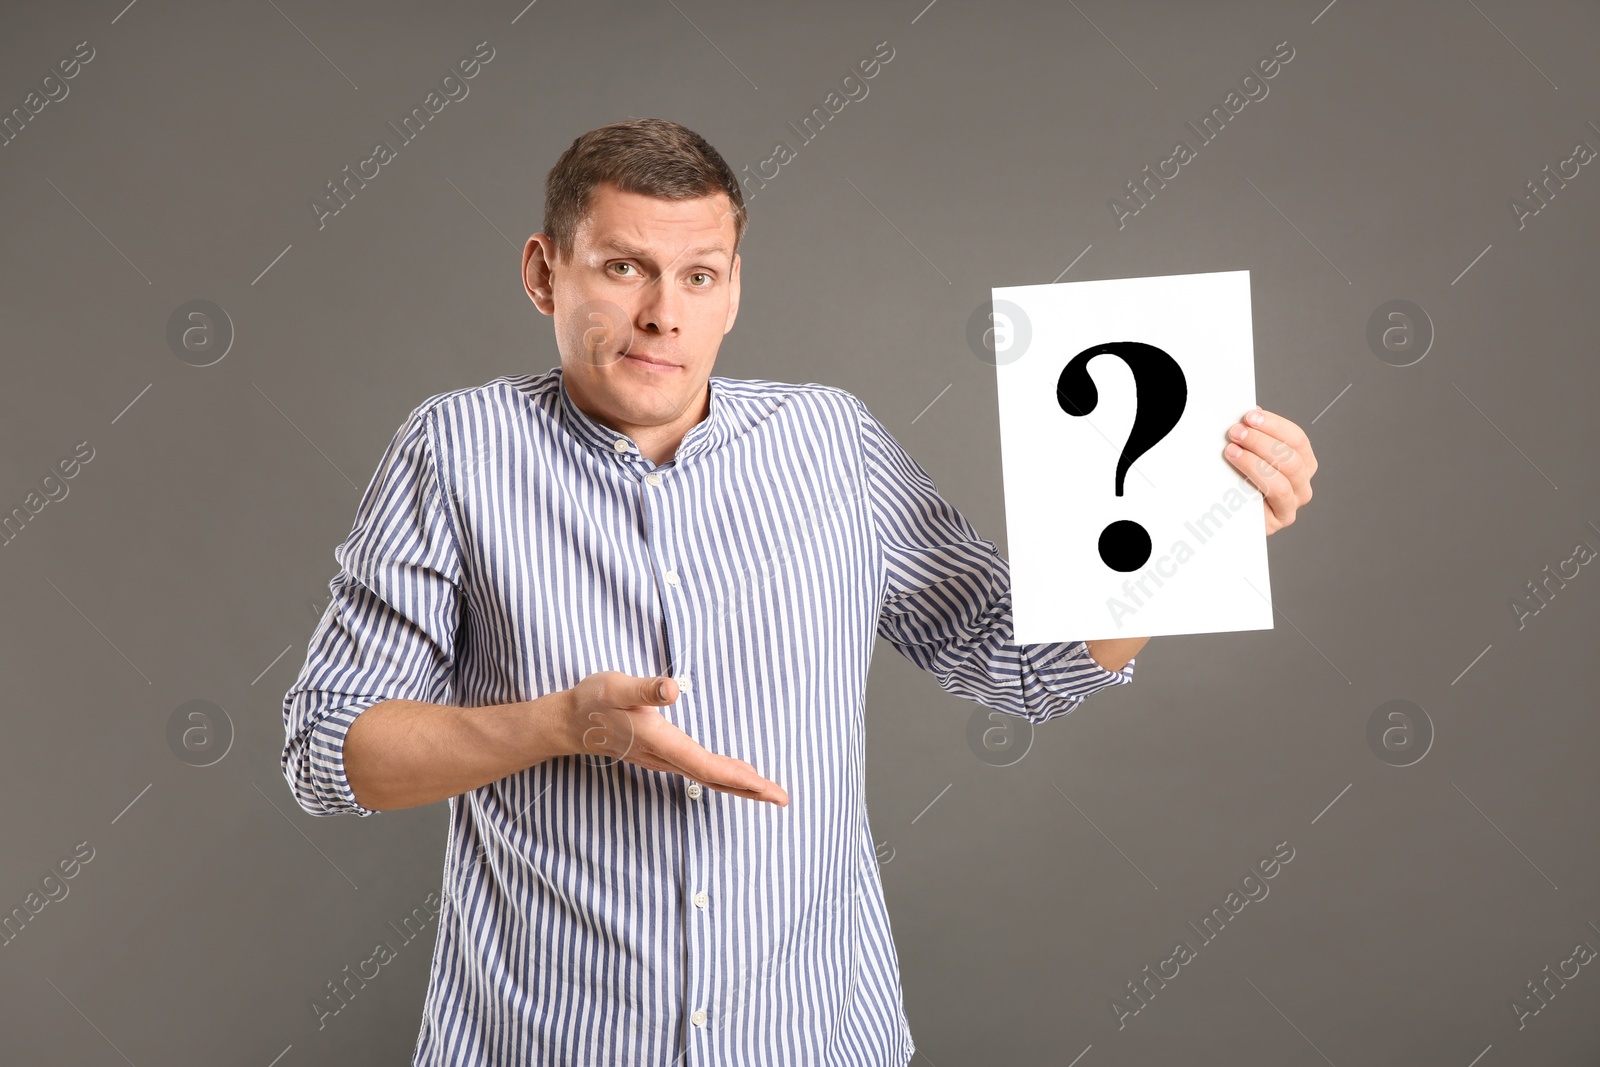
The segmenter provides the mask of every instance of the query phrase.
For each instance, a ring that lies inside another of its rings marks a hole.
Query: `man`
[[[950,692],[1037,723],[1068,714],[1097,689],[1130,682],[1141,639],[1014,645],[1008,567],[856,397],[834,386],[711,377],[718,347],[738,314],[744,206],[735,176],[709,143],[675,123],[641,118],[579,136],[547,176],[544,230],[525,244],[523,284],[540,313],[553,316],[562,365],[427,398],[398,429],[361,501],[303,670],[285,698],[284,771],[298,803],[311,814],[371,813],[449,800],[449,829],[437,942],[413,1064],[904,1065],[913,1051],[864,797],[864,690],[875,635],[883,637]],[[1263,491],[1269,532],[1293,521],[1316,465],[1304,434],[1288,420],[1260,411],[1232,462]]]

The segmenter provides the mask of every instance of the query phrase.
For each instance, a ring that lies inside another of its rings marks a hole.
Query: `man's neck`
[[[662,465],[672,460],[683,438],[687,432],[687,428],[677,429],[648,427],[631,434],[639,447],[641,454],[658,466]]]
[[[698,402],[689,406],[688,411],[695,412],[692,417],[686,415],[668,424],[647,426],[614,425],[597,415],[591,416],[601,423],[632,438],[638,447],[641,454],[659,466],[671,461],[687,432],[709,416],[709,381],[702,389]]]

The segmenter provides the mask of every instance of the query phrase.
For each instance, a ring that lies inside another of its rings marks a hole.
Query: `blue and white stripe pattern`
[[[1083,642],[1014,646],[1008,566],[855,396],[834,386],[711,377],[709,413],[661,466],[575,405],[558,368],[439,394],[418,405],[394,436],[335,556],[341,566],[300,674],[285,698],[284,774],[301,808],[315,815],[373,814],[355,802],[341,762],[344,733],[359,712],[389,697],[475,707],[531,700],[604,670],[677,677],[682,695],[661,712],[708,750],[745,760],[790,794],[786,809],[625,762],[577,755],[549,760],[451,800],[437,940],[413,1065],[721,1065],[899,1067],[914,1051],[864,797],[864,691],[877,634],[954,694],[1037,723],[1067,714],[1095,690],[1132,681],[1133,663],[1109,673],[1091,659]]]

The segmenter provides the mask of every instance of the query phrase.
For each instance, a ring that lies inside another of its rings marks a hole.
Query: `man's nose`
[[[662,334],[678,332],[682,308],[682,295],[675,289],[673,281],[663,274],[658,276],[645,287],[637,312],[636,325],[641,330]]]

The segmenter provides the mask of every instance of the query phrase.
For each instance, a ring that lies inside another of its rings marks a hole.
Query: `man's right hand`
[[[679,697],[677,683],[669,677],[641,678],[614,671],[592,673],[569,691],[569,747],[573,754],[621,759],[655,770],[679,774],[718,790],[787,807],[789,796],[780,786],[762,777],[745,761],[709,752],[655,709],[672,703]]]

